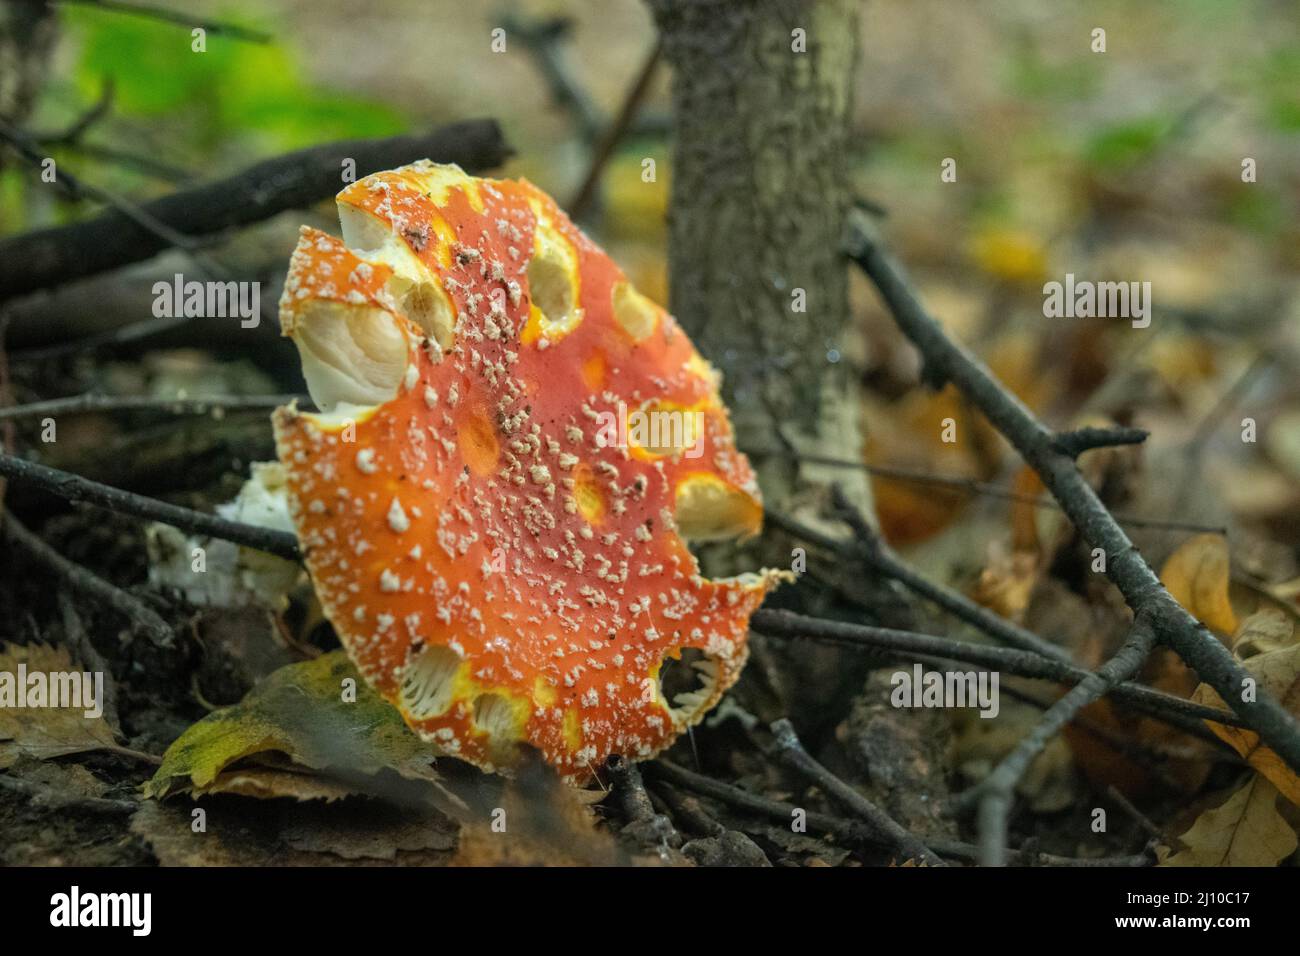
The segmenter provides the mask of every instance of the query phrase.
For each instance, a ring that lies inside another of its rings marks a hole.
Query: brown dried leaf
[[[104,716],[88,718],[83,707],[64,708],[43,706],[17,707],[15,698],[12,706],[0,706],[0,769],[7,768],[24,755],[43,760],[71,754],[117,747],[116,731]],[[11,690],[16,688],[20,667],[25,667],[27,674],[81,671],[72,661],[67,649],[38,644],[26,645],[5,644],[0,650],[0,673],[12,680]],[[0,700],[9,703],[3,695]]]
[[[1277,810],[1276,801],[1279,792],[1268,780],[1257,774],[1222,805],[1202,813],[1188,831],[1179,837],[1186,848],[1172,854],[1168,847],[1157,848],[1163,866],[1275,866],[1297,849],[1296,833]]]
[[[1256,679],[1259,689],[1272,695],[1291,713],[1300,715],[1300,644],[1293,644],[1276,650],[1257,654],[1244,661],[1244,666]],[[1261,744],[1259,736],[1253,731],[1206,721],[1211,730],[1231,746],[1282,793],[1292,803],[1300,806],[1300,779],[1272,749]],[[1226,707],[1221,697],[1205,683],[1195,690],[1193,700],[1210,706]],[[1239,641],[1256,642],[1249,628],[1244,628]],[[1269,618],[1259,626],[1262,630],[1273,626]],[[1255,615],[1246,620],[1248,625],[1261,615]]]

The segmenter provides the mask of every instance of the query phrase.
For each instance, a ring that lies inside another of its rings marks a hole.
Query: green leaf
[[[1147,117],[1106,126],[1091,136],[1084,146],[1084,156],[1090,166],[1106,168],[1119,168],[1131,166],[1147,158],[1159,148],[1174,131],[1175,124],[1165,117]]]
[[[309,83],[294,52],[282,43],[258,44],[237,41],[213,33],[207,37],[206,52],[192,52],[190,31],[141,18],[103,15],[102,11],[69,8],[64,11],[69,31],[80,37],[81,55],[76,74],[81,97],[89,103],[98,95],[105,77],[114,80],[114,115],[159,118],[177,123],[178,129],[169,132],[169,145],[175,150],[179,137],[187,135],[201,152],[210,152],[242,134],[256,134],[268,150],[290,149],[329,139],[380,136],[398,132],[407,126],[399,112],[377,102],[339,91],[318,88]],[[240,23],[249,20],[237,14],[222,16]]]
[[[387,770],[409,780],[434,782],[439,778],[431,764],[439,752],[408,729],[397,711],[370,690],[342,650],[278,669],[256,687],[238,704],[215,711],[190,727],[169,747],[155,776],[145,786],[145,796],[162,797],[177,793],[235,792],[258,796],[292,796],[300,799],[331,798],[369,790],[368,784]],[[355,689],[355,702],[345,702],[344,688]],[[298,781],[286,787],[285,780]]]

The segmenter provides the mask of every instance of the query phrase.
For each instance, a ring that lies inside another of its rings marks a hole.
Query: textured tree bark
[[[741,446],[755,458],[767,503],[784,508],[815,478],[783,452],[782,435],[801,450],[857,459],[860,447],[855,400],[850,398],[848,369],[839,359],[848,320],[846,267],[841,248],[849,196],[845,162],[857,37],[857,0],[647,0],[661,30],[666,58],[673,65],[674,146],[669,242],[671,309],[707,358],[724,374],[724,389]],[[869,504],[865,477],[846,470],[834,474],[860,506]]]
[[[671,309],[703,353],[720,370],[738,441],[756,466],[766,505],[817,525],[829,482],[836,480],[864,514],[874,515],[865,473],[801,465],[786,448],[859,461],[858,404],[845,362],[837,362],[848,322],[846,265],[841,250],[849,203],[846,162],[852,82],[856,58],[858,0],[647,0],[660,28],[665,56],[673,68],[674,148],[669,226]],[[820,738],[862,686],[864,662],[839,648],[770,646],[758,635],[750,642],[776,692],[777,707],[802,716],[801,731]],[[766,535],[762,542],[701,548],[702,564],[714,577],[753,568],[756,562],[797,568],[788,545]],[[864,599],[875,586],[862,581]],[[744,700],[762,710],[762,698]]]
[[[53,5],[42,2],[4,3],[0,8],[0,119],[19,128],[25,124],[34,107],[44,81],[57,36],[57,20]],[[9,158],[0,157],[0,165]]]

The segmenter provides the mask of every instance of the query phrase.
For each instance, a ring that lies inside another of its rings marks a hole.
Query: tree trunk
[[[754,461],[766,505],[817,525],[829,481],[836,481],[867,516],[873,514],[865,472],[803,464],[787,450],[861,460],[857,393],[842,355],[848,322],[847,266],[840,250],[849,202],[846,163],[851,93],[856,56],[858,0],[647,0],[660,28],[665,56],[674,69],[673,106],[675,139],[669,224],[671,308],[701,351],[720,370],[739,445]],[[866,664],[842,648],[772,645],[756,635],[750,645],[776,697],[743,692],[744,705],[765,720],[791,713],[805,715],[801,730],[820,735],[862,687]],[[767,535],[762,543],[700,547],[701,564],[713,577],[753,568],[756,562],[803,570],[790,544]],[[782,600],[800,605],[819,588],[783,591]],[[864,581],[854,583],[865,599],[877,585]]]
[[[861,445],[848,367],[840,360],[847,323],[847,268],[840,249],[849,197],[846,162],[852,82],[856,57],[858,0],[647,0],[663,36],[665,56],[674,68],[673,95],[675,133],[669,225],[671,309],[700,349],[721,372],[740,447],[753,456],[768,505],[788,509],[819,475],[785,455],[784,440],[802,451],[858,460]],[[841,469],[833,475],[860,504],[870,508],[865,476]]]

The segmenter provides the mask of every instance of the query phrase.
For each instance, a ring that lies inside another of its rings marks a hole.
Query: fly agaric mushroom
[[[619,268],[531,183],[470,178],[457,167],[421,162],[352,183],[337,196],[344,240],[303,226],[280,305],[281,328],[297,345],[317,414],[280,407],[274,417],[278,454],[287,471],[291,513],[322,605],[359,670],[423,738],[486,770],[508,769],[523,742],[532,745],[571,782],[584,782],[611,753],[649,759],[705,715],[737,678],[746,659],[747,619],[783,574],[771,570],[718,581],[703,578],[685,540],[756,534],[763,515],[754,473],[735,445],[715,374],[669,315],[631,286]],[[667,701],[660,679],[661,667],[691,652],[698,685]]]

